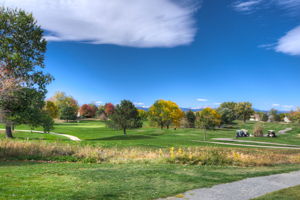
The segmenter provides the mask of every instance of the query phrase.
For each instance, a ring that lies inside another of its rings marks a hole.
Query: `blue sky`
[[[46,58],[46,70],[52,74],[56,79],[48,88],[50,97],[57,91],[63,91],[77,99],[80,104],[95,102],[110,102],[117,103],[123,99],[129,99],[141,106],[148,106],[158,99],[166,99],[174,101],[183,107],[190,107],[195,108],[209,106],[216,107],[220,102],[229,101],[250,101],[258,109],[269,109],[273,107],[282,110],[294,109],[300,105],[300,0],[247,0],[243,1],[227,0],[205,0],[201,1],[191,0],[132,0],[126,3],[122,0],[76,0],[72,1],[54,0],[49,1],[29,0],[0,0],[0,5],[22,8],[33,13],[46,31],[49,42]]]

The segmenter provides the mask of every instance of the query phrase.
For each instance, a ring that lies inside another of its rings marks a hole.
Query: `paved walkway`
[[[45,133],[43,131],[39,131],[23,130],[16,130],[14,131],[21,132],[30,132],[37,133],[48,134],[62,136],[66,137],[73,141],[81,141],[78,137],[66,134],[54,133],[55,132]],[[4,130],[5,132],[5,129],[0,129],[2,131]]]
[[[231,146],[236,146],[251,147],[267,148],[274,149],[296,149],[300,150],[300,147],[296,147],[282,146],[267,146],[261,145],[249,144],[233,143],[219,142],[205,142],[207,143],[215,144],[219,144]],[[198,142],[204,142],[206,141],[195,141]]]
[[[246,179],[239,181],[230,183],[217,185],[210,188],[205,188],[193,190],[184,193],[182,198],[175,197],[171,197],[164,199],[159,200],[248,200],[259,197],[268,193],[295,186],[300,185],[300,170],[295,172],[287,173],[261,177],[251,178]]]
[[[281,146],[297,147],[299,147],[300,149],[300,145],[283,144],[281,143],[265,142],[256,141],[246,140],[242,140],[227,138],[212,138],[212,140],[219,141],[237,142],[246,143],[264,144],[274,145]]]

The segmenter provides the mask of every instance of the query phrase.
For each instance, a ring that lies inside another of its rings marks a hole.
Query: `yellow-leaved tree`
[[[176,128],[180,126],[180,120],[183,118],[184,114],[177,104],[171,101],[162,100],[158,100],[150,107],[149,112],[149,116],[150,120],[154,122],[163,129],[165,127],[169,128],[172,125],[176,126],[174,127]]]
[[[204,130],[205,132],[204,137],[205,141],[207,137],[207,130],[212,129],[213,129],[218,126],[220,126],[221,122],[221,115],[215,110],[211,108],[206,108],[201,111],[197,112],[196,117],[196,124],[197,128],[200,128]]]

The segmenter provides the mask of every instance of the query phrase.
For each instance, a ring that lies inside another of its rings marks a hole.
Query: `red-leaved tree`
[[[109,116],[114,112],[115,108],[115,106],[111,103],[106,103],[104,107],[105,113],[108,117]]]

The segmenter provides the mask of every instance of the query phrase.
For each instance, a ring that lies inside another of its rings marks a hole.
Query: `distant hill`
[[[192,112],[197,112],[203,110],[201,109],[197,109],[185,108],[181,108],[182,111],[186,112],[190,110],[194,111]],[[137,107],[137,109],[148,111],[149,109],[150,108],[141,107]]]
[[[181,110],[185,112],[188,112],[186,111],[192,110],[193,112],[197,112],[202,110],[203,109],[199,109],[185,108],[181,107]],[[255,112],[263,112],[267,113],[270,112],[266,110],[254,109]],[[137,107],[138,109],[148,111],[149,109],[150,108],[141,107]],[[278,110],[278,113],[287,113],[290,111],[282,111]]]

